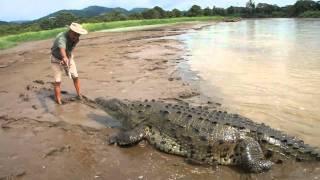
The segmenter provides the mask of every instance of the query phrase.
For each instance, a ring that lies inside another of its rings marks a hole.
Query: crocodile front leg
[[[247,138],[242,140],[241,140],[235,149],[235,155],[236,161],[238,165],[242,166],[242,168],[251,172],[255,172],[256,173],[265,171],[270,169],[273,163],[271,161],[265,160],[265,158],[258,142],[251,138]]]
[[[109,144],[116,144],[120,146],[127,146],[134,145],[141,141],[146,135],[146,129],[143,127],[138,127],[134,129],[129,131],[121,131],[115,134],[110,136],[108,139]]]

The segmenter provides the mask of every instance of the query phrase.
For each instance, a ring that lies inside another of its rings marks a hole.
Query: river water
[[[233,23],[219,23],[201,30],[178,36],[186,45],[190,55],[187,64],[201,79],[197,83],[201,92],[219,102],[232,112],[238,113],[259,122],[263,122],[274,128],[282,130],[292,135],[300,137],[307,143],[320,147],[320,32],[320,19],[262,19],[258,20],[245,20]]]

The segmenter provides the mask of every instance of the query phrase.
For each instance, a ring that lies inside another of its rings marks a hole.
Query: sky
[[[32,20],[37,19],[59,10],[66,9],[82,9],[89,6],[95,5],[107,7],[121,7],[129,10],[138,7],[142,7],[151,8],[155,6],[159,6],[166,10],[171,10],[175,8],[182,10],[188,10],[193,4],[199,5],[203,8],[208,7],[212,8],[212,6],[221,7],[225,8],[231,6],[244,6],[248,0],[0,0],[0,21]],[[284,5],[294,4],[297,0],[283,0],[279,1],[273,0],[253,0],[256,4],[260,2],[271,4],[276,4],[280,6],[286,6]]]

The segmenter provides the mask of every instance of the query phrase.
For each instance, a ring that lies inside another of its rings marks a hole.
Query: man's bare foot
[[[56,100],[56,103],[60,105],[62,105],[62,101],[60,100]]]
[[[83,99],[82,95],[78,95],[77,98],[79,100],[83,100]]]

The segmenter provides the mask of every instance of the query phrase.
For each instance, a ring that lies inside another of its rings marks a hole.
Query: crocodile
[[[286,160],[301,161],[314,161],[316,162],[320,160],[320,153],[318,149],[307,144],[295,137],[274,129],[262,123],[257,123],[243,116],[213,109],[211,109],[207,106],[193,106],[186,103],[168,103],[156,100],[135,101],[101,98],[95,98],[95,103],[110,115],[121,122],[122,126],[121,131],[108,137],[109,144],[115,144],[126,147],[134,145],[142,140],[146,140],[157,149],[164,152],[185,157],[186,161],[194,164],[205,165],[231,165],[238,166],[246,172],[257,173],[268,171],[276,163],[281,163]]]

